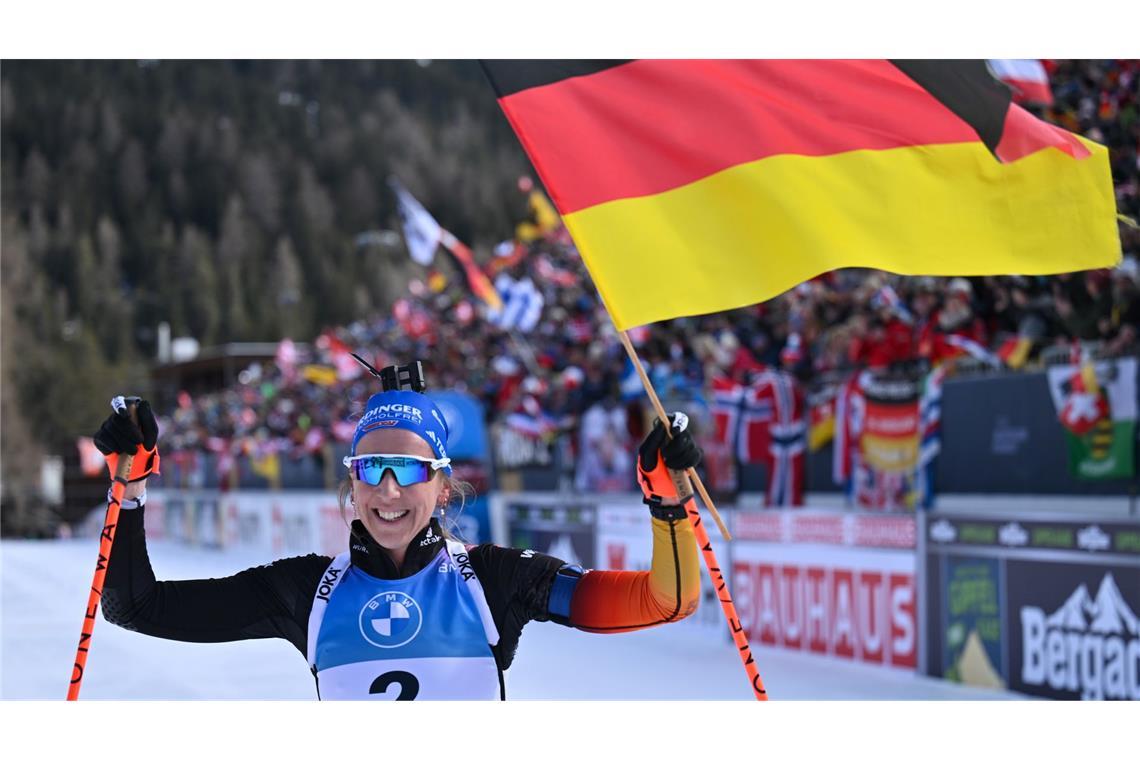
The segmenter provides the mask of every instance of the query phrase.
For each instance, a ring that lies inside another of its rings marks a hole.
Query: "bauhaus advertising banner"
[[[910,516],[822,513],[798,510],[794,512],[736,513],[733,524],[734,541],[730,544],[733,594],[740,620],[753,643],[880,666],[915,669],[918,644],[916,617],[917,595],[915,576],[915,522]]]

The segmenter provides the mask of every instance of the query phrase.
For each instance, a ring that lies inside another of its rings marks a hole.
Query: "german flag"
[[[497,290],[475,261],[473,251],[446,230],[442,230],[441,243],[452,255],[456,262],[464,272],[469,288],[473,294],[492,310],[501,310],[503,305]]]
[[[503,109],[555,203],[619,329],[673,317],[727,310],[766,300],[821,273],[841,267],[870,267],[908,275],[1044,274],[1112,266],[1121,259],[1107,149],[1035,118],[1011,101],[1010,90],[991,76],[984,61],[784,60],[645,60],[637,61],[490,61],[482,63]]]

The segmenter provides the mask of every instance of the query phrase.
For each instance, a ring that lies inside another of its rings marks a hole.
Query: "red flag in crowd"
[[[1072,377],[1069,393],[1059,411],[1059,419],[1063,426],[1077,436],[1083,436],[1093,429],[1098,422],[1110,416],[1110,409],[1106,395],[1101,392],[1096,378],[1094,365],[1086,363],[1081,366],[1081,371]]]
[[[631,341],[634,346],[639,347],[643,346],[650,339],[650,329],[648,325],[643,325],[628,329],[626,332]]]
[[[93,439],[89,437],[78,437],[77,442],[81,468],[85,477],[97,477],[103,473],[105,465],[104,457],[95,445]]]
[[[859,438],[862,430],[865,404],[860,384],[862,373],[855,373],[840,390],[836,398],[835,429],[833,448],[833,482],[838,485],[848,484],[854,469],[854,460],[858,455]]]
[[[397,321],[405,334],[410,338],[417,339],[431,336],[433,327],[431,317],[405,297],[397,300],[393,306],[393,316]]]
[[[570,320],[566,327],[568,334],[574,343],[579,344],[585,344],[591,342],[593,335],[593,328],[591,320],[588,316],[583,315],[579,315]]]
[[[298,358],[295,344],[291,339],[285,338],[279,342],[275,358],[275,363],[288,383],[295,377]]]
[[[711,385],[711,415],[713,419],[714,427],[713,439],[718,443],[731,449],[735,443],[744,391],[744,387],[727,376],[718,376],[713,378]]]
[[[521,261],[526,257],[528,250],[525,244],[517,241],[503,241],[494,248],[494,257],[487,266],[487,275],[492,277],[501,271],[508,269]]]
[[[339,442],[350,442],[354,436],[356,423],[350,420],[339,420],[332,423],[332,434],[334,439]]]
[[[329,353],[330,363],[335,367],[338,381],[350,381],[360,376],[364,368],[353,358],[350,347],[330,332],[325,332],[317,339],[317,346]]]
[[[309,454],[319,451],[323,446],[325,442],[325,436],[323,431],[318,427],[311,427],[306,433],[302,442],[301,448],[304,453]]]
[[[1010,86],[1013,92],[1012,98],[1015,103],[1029,103],[1049,106],[1054,102],[1047,73],[1042,61],[1034,59],[989,59],[989,65],[998,79]]]
[[[540,255],[535,262],[535,273],[541,278],[560,286],[567,287],[577,287],[580,283],[580,278],[574,273],[568,270],[557,267],[545,256]]]
[[[452,234],[444,229],[441,242],[445,249],[449,251],[464,272],[469,288],[473,294],[485,303],[490,309],[502,309],[502,301],[492,283],[475,262],[472,251]]]

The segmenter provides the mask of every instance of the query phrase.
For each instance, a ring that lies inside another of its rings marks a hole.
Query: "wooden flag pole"
[[[685,509],[707,569],[712,580],[733,640],[749,679],[755,698],[760,701],[768,701],[768,696],[751,650],[749,641],[741,623],[726,582],[697,508],[695,499],[688,499]],[[731,537],[693,467],[682,473],[669,470],[677,487],[678,495],[683,499],[692,493],[686,475],[696,483],[706,506],[714,517],[725,539],[730,541]],[[638,373],[667,432],[671,430],[670,422],[654,390],[626,333],[619,330],[618,334]]]
[[[622,330],[617,330],[619,337],[642,382],[659,418],[667,431],[670,431],[670,421],[656,393],[626,332]],[[732,537],[720,516],[702,481],[694,468],[690,468],[685,472],[695,485],[698,492],[717,525],[725,541],[731,541]],[[693,489],[681,478],[682,483],[678,482],[678,494],[683,498]]]

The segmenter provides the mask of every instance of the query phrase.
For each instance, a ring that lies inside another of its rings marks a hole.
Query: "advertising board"
[[[587,568],[595,568],[595,536],[596,504],[592,502],[575,502],[569,499],[556,500],[519,494],[505,500],[505,507],[509,528],[509,544],[517,548],[530,549],[557,557],[571,564],[577,564]]]
[[[917,646],[914,519],[910,517],[805,512],[742,513],[734,516],[731,565],[733,594],[742,623],[752,642],[878,665],[911,668],[916,666]]]
[[[922,520],[923,590],[922,639],[925,647],[922,668],[928,674],[966,683],[1010,689],[1032,695],[1059,699],[1140,700],[1140,522],[1123,520],[1083,520],[1013,516],[934,515]]]

